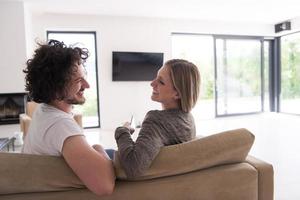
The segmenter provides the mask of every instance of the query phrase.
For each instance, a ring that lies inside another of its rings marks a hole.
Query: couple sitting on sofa
[[[68,47],[62,42],[52,40],[47,44],[43,44],[36,50],[33,58],[27,61],[27,68],[23,71],[26,75],[26,89],[29,93],[29,97],[37,103],[41,103],[35,111],[29,130],[24,142],[23,153],[62,156],[73,171],[90,190],[98,195],[111,194],[114,188],[115,178],[113,163],[101,145],[89,145],[83,135],[83,131],[72,118],[72,105],[85,103],[85,99],[83,95],[84,91],[89,85],[85,78],[86,73],[83,64],[88,57],[88,50],[76,47]],[[152,162],[159,152],[161,147],[168,145],[176,144],[192,140],[196,133],[194,121],[190,111],[196,103],[199,95],[200,75],[196,66],[185,60],[174,59],[166,62],[158,72],[157,76],[151,83],[153,90],[151,99],[161,103],[163,109],[148,112],[144,120],[137,140],[134,142],[131,137],[134,130],[128,122],[116,129],[115,133],[121,165],[125,171],[128,178],[132,178],[142,175],[150,166]]]

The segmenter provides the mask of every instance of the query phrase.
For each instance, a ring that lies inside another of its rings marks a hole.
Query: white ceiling
[[[26,6],[33,12],[38,12],[61,13],[101,15],[118,16],[131,16],[154,17],[166,18],[187,19],[216,20],[220,21],[243,22],[250,22],[272,24],[295,18],[300,16],[300,0],[18,0],[20,1],[24,1]]]

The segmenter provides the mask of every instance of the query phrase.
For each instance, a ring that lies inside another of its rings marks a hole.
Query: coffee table
[[[7,150],[8,152],[10,148],[10,145],[12,145],[13,151],[15,151],[15,147],[14,142],[16,138],[13,136],[14,137],[10,137],[0,138],[0,151],[2,151],[6,146]]]

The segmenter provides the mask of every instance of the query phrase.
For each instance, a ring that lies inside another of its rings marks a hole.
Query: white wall
[[[12,50],[16,51],[18,63],[25,62],[24,56],[27,48],[27,55],[32,55],[36,41],[44,41],[46,38],[46,30],[85,31],[97,31],[98,68],[101,128],[106,129],[113,129],[121,123],[130,119],[131,114],[134,114],[137,122],[142,121],[146,112],[151,109],[160,109],[160,105],[150,100],[151,91],[150,82],[112,82],[112,51],[132,51],[163,52],[166,60],[171,58],[171,32],[220,34],[273,36],[273,25],[233,23],[228,23],[205,21],[175,20],[148,18],[122,17],[115,17],[88,15],[37,14],[33,14],[25,7],[25,18],[21,19],[24,15],[19,15],[18,22],[22,29],[15,32],[7,39],[1,36],[0,40],[7,43],[5,44],[10,51],[10,55],[13,55]],[[14,64],[14,69],[11,70],[6,78],[11,80],[14,74],[21,74],[21,69],[18,64]],[[22,38],[22,46],[16,49],[10,45],[10,41],[17,37]],[[18,78],[19,86],[15,88],[4,86],[0,86],[9,91],[23,89],[23,78]],[[23,7],[17,4],[12,13],[24,13],[20,11]],[[8,29],[14,30],[15,26],[8,22],[6,25]],[[26,22],[26,27],[19,22],[23,20]],[[27,35],[25,48],[25,32]],[[9,59],[4,62],[8,63]],[[9,32],[5,34],[9,35]]]
[[[269,25],[253,24],[237,24],[214,22],[155,19],[145,18],[123,17],[94,16],[46,14],[36,14],[32,16],[32,25],[33,29],[32,42],[38,38],[41,40],[45,40],[47,30],[86,31],[97,31],[98,60],[100,103],[101,125],[103,129],[113,129],[121,123],[130,119],[131,114],[135,115],[137,121],[141,121],[148,110],[153,109],[160,109],[160,105],[150,100],[151,91],[150,82],[112,82],[112,51],[133,51],[164,52],[165,60],[171,59],[171,32],[202,33],[235,34],[244,35],[272,35],[273,26]]]
[[[296,32],[299,32],[300,30],[300,17],[296,17],[296,18],[290,20],[291,24],[291,30],[289,31],[283,31],[281,34],[281,35],[288,34]]]
[[[22,70],[25,66],[26,57],[26,53],[24,15],[24,11],[23,4],[18,2],[11,2],[5,1],[0,3],[0,53],[1,57],[0,66],[0,93],[7,93],[24,92],[24,76]]]

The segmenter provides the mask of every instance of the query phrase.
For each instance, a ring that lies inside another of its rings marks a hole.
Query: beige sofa
[[[190,200],[194,199],[213,200],[273,200],[273,170],[272,165],[247,155],[254,141],[254,137],[250,132],[245,129],[237,129],[205,137],[181,144],[164,147],[154,161],[150,168],[144,175],[133,180],[128,180],[119,164],[118,153],[115,154],[116,159],[114,161],[117,178],[115,190],[112,195],[99,197],[95,195],[84,187],[82,183],[66,164],[61,157],[5,153],[0,153],[0,199],[15,200],[39,200],[62,199],[66,200],[70,199],[75,200],[110,200],[123,199],[136,200],[147,199],[176,200]]]

